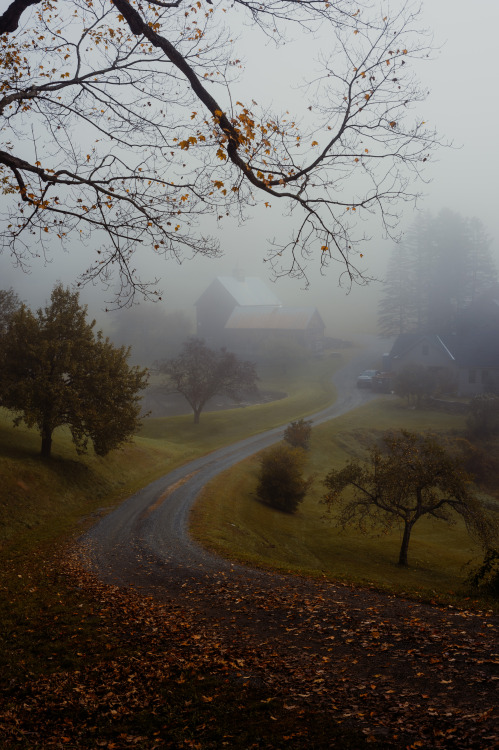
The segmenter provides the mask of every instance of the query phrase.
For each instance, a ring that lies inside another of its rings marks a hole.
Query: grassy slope
[[[294,516],[286,515],[258,503],[252,494],[255,490],[258,470],[258,457],[253,457],[216,478],[206,489],[192,516],[194,532],[201,542],[227,556],[259,565],[369,584],[432,599],[436,595],[452,601],[456,595],[468,596],[463,586],[464,568],[471,559],[480,557],[481,549],[470,539],[461,521],[454,526],[423,518],[414,529],[409,552],[409,570],[400,569],[396,564],[400,542],[400,530],[381,536],[359,536],[359,531],[338,529],[320,501],[323,490],[321,480],[330,468],[339,467],[352,455],[362,455],[363,445],[374,424],[377,430],[400,427],[415,430],[449,431],[463,429],[463,417],[432,412],[407,410],[396,400],[386,399],[371,404],[314,429],[312,447],[309,457],[308,472],[316,477],[312,491]]]
[[[77,456],[66,429],[57,430],[54,435],[53,459],[45,463],[38,457],[39,437],[36,431],[21,427],[13,429],[10,413],[0,409],[0,547],[9,540],[15,541],[17,551],[31,548],[40,542],[56,539],[74,530],[79,531],[78,520],[102,508],[112,506],[149,482],[191,459],[239,439],[279,425],[328,405],[334,399],[334,390],[330,382],[333,371],[341,364],[341,360],[313,360],[311,364],[299,364],[297,377],[279,380],[280,388],[288,392],[288,397],[272,404],[202,414],[200,425],[194,425],[191,416],[146,420],[142,432],[133,443],[101,459],[93,455]],[[276,380],[270,378],[262,383],[262,388],[276,387]]]

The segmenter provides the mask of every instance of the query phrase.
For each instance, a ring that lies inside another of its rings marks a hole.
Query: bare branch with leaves
[[[238,0],[234,4],[197,2],[152,2],[146,5],[126,0],[71,0],[67,2],[14,0],[0,18],[1,112],[0,177],[5,206],[2,214],[4,246],[21,266],[49,247],[54,237],[64,245],[76,239],[98,248],[81,280],[110,279],[116,267],[121,281],[120,301],[127,303],[137,291],[145,295],[158,293],[140,273],[135,251],[142,247],[180,262],[185,256],[219,254],[218,240],[199,231],[205,217],[241,216],[242,209],[259,201],[269,208],[283,203],[293,215],[285,235],[272,242],[267,257],[275,276],[289,274],[305,278],[311,257],[323,268],[335,261],[349,282],[365,283],[357,228],[368,215],[378,214],[387,233],[393,233],[399,202],[417,198],[411,186],[437,142],[436,135],[410,109],[426,96],[411,73],[411,62],[429,56],[429,42],[419,26],[419,11],[409,0],[383,18],[376,3],[277,0],[263,4]],[[238,90],[237,78],[242,66],[232,35],[245,20],[280,44],[291,28],[305,34],[322,29],[334,42],[321,59],[321,72],[307,77],[301,112],[273,114],[258,107],[260,84],[251,92]]]

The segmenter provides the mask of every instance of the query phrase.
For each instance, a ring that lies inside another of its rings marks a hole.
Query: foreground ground
[[[0,726],[1,748],[129,748],[360,748],[370,746],[397,748],[493,748],[497,746],[497,618],[492,613],[464,611],[417,603],[363,589],[240,570],[219,574],[192,575],[180,586],[175,582],[154,599],[133,590],[119,589],[99,582],[68,555],[47,561],[45,575],[57,581],[60,599],[31,622],[17,623],[17,636],[23,636],[18,627],[36,630],[31,643],[35,654],[25,654],[25,670],[3,685]],[[24,578],[25,596],[36,596],[35,581]]]

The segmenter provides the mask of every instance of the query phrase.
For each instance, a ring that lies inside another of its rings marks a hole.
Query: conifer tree
[[[94,333],[95,321],[86,322],[87,307],[80,305],[78,293],[74,293],[59,284],[52,291],[50,304],[34,313],[23,305],[12,315],[6,332],[0,341],[0,405],[17,413],[14,422],[17,426],[22,420],[28,427],[36,427],[40,432],[42,457],[51,456],[53,432],[57,427],[68,426],[77,451],[84,452],[90,439],[97,454],[103,456],[129,439],[139,427],[140,393],[147,383],[147,371],[128,365],[129,350],[125,347],[115,348],[100,332]]]

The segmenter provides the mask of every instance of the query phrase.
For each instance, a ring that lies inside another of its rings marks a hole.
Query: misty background
[[[490,249],[495,262],[499,261],[499,217],[497,204],[499,160],[496,138],[499,107],[495,90],[496,36],[499,23],[499,4],[494,0],[478,0],[471,7],[467,0],[424,0],[423,20],[434,36],[435,51],[432,59],[417,67],[422,86],[430,91],[427,101],[418,107],[417,113],[453,147],[439,149],[425,173],[429,184],[414,186],[426,194],[418,208],[436,215],[446,207],[468,218],[478,217],[491,239]],[[384,239],[377,226],[367,225],[366,232],[374,236],[361,250],[363,257],[361,268],[376,279],[366,287],[340,287],[338,277],[342,269],[334,262],[323,276],[319,270],[319,260],[310,259],[307,266],[308,289],[300,279],[280,278],[272,287],[271,270],[264,260],[269,240],[283,232],[288,219],[274,200],[272,208],[249,208],[244,226],[229,218],[218,226],[206,219],[203,230],[218,235],[224,257],[212,260],[198,256],[179,265],[173,259],[152,258],[149,253],[137,257],[142,277],[151,279],[157,277],[163,294],[160,303],[140,301],[143,331],[147,331],[147,320],[155,317],[154,307],[160,305],[173,329],[183,338],[194,331],[194,303],[216,276],[232,274],[236,270],[249,276],[258,276],[268,284],[285,305],[304,305],[317,307],[326,325],[326,334],[335,337],[377,332],[377,309],[393,241]],[[305,75],[313,69],[315,49],[313,38],[294,40],[278,50],[250,29],[242,28],[238,52],[246,66],[241,83],[233,87],[235,92],[242,91],[246,100],[256,99],[259,104],[299,111],[303,104],[303,93],[299,85]],[[71,285],[89,264],[89,254],[96,250],[73,243],[69,252],[63,253],[55,243],[50,259],[39,258],[28,273],[14,267],[7,255],[0,256],[1,289],[12,287],[32,309],[45,304],[56,281]],[[113,296],[99,285],[88,285],[81,290],[81,300],[97,320],[98,327],[113,337],[113,332],[131,330],[134,311],[106,312],[106,300]],[[403,214],[400,228],[403,232],[414,222],[417,212],[408,204],[401,207]]]

